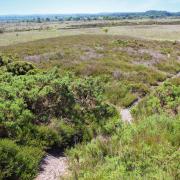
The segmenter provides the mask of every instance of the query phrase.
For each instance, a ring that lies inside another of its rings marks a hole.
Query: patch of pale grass
[[[103,33],[105,32],[101,28],[97,28],[67,29],[55,30],[57,29],[51,30],[34,31],[20,32],[13,32],[0,34],[0,46],[6,46],[21,43],[38,40],[40,39],[44,39],[62,36],[80,35],[85,34],[89,34],[96,35],[94,34],[113,35],[117,35],[126,36],[143,39],[154,40],[165,40],[180,41],[180,25],[144,25],[140,26],[135,25],[137,26],[124,26],[112,27],[108,27],[108,33]]]

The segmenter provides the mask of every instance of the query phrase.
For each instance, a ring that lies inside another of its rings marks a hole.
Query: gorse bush
[[[9,72],[13,73],[13,75],[24,75],[28,73],[30,71],[34,70],[35,68],[31,63],[22,61],[16,61],[18,60],[14,61],[13,59],[14,58],[10,56],[6,56],[0,55],[0,67],[3,67],[4,66],[8,73]]]
[[[0,93],[1,91],[0,100],[0,120],[2,126],[7,132],[9,138],[14,138],[22,143],[23,142],[31,142],[26,140],[28,139],[22,140],[25,138],[34,139],[34,136],[38,138],[39,130],[38,126],[43,125],[47,126],[51,124],[53,118],[59,119],[59,122],[64,121],[71,126],[78,128],[76,132],[83,130],[85,129],[80,126],[89,125],[92,123],[98,124],[100,121],[113,115],[113,111],[111,111],[107,105],[101,103],[99,94],[100,96],[100,89],[98,90],[97,82],[90,78],[86,80],[74,79],[68,75],[61,78],[56,71],[52,71],[45,74],[44,73],[32,75],[22,76],[14,76],[5,72],[1,77],[0,82]],[[47,129],[46,132],[52,135],[52,143],[53,141],[53,137],[57,137],[48,131],[51,131]],[[26,125],[24,128],[24,123]]]
[[[31,73],[34,68],[30,63],[16,61],[5,64],[5,62],[0,72],[0,137],[8,139],[0,144],[0,149],[4,149],[6,144],[9,149],[13,151],[12,158],[8,158],[8,154],[0,163],[0,165],[8,170],[6,174],[1,167],[3,178],[31,179],[36,174],[38,165],[42,156],[41,155],[43,151],[54,146],[61,149],[69,147],[79,142],[89,140],[102,132],[105,133],[104,127],[111,117],[116,115],[114,108],[102,102],[102,94],[103,90],[100,85],[100,81],[96,78],[89,78],[83,79],[77,78],[70,74],[60,76],[56,68],[48,72],[42,72],[34,71]],[[31,156],[35,150],[34,147],[38,147],[37,160],[33,163],[29,163]],[[21,163],[23,168],[18,167],[17,163]],[[25,158],[22,156],[27,156],[29,153],[29,158]],[[31,173],[28,164],[33,170]],[[7,164],[4,166],[3,161]],[[12,159],[17,157],[18,159]]]
[[[7,66],[7,71],[13,73],[15,75],[24,75],[28,73],[28,72],[33,70],[34,68],[34,67],[31,63],[23,62],[12,62],[14,63],[9,63]]]
[[[2,66],[6,66],[7,65],[13,61],[11,57],[7,57],[7,56],[0,55],[0,68]]]
[[[38,170],[39,162],[43,156],[44,152],[43,154],[42,150],[35,147],[22,147],[17,145],[17,144],[10,140],[4,139],[5,140],[0,140],[0,179],[5,179],[9,178],[16,179],[20,179],[18,178],[25,180],[33,179],[33,178],[36,174]]]
[[[157,89],[141,102],[139,103],[137,107],[135,107],[132,111],[135,117],[146,116],[148,116],[152,114],[158,113],[160,114],[165,113],[169,115],[176,115],[180,113],[179,105],[180,103],[180,87],[178,82],[166,82],[161,86],[157,88]]]

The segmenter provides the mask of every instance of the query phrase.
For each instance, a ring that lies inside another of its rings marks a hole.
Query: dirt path
[[[48,154],[47,154],[45,158],[43,160],[41,164],[41,170],[35,180],[59,180],[63,177],[68,175],[68,159],[66,157],[62,156],[58,156],[58,157],[54,155]]]
[[[122,120],[125,122],[130,123],[132,122],[133,118],[131,114],[129,109],[122,109],[120,112]]]
[[[138,104],[141,100],[140,98],[139,98],[135,100],[128,108],[122,109],[119,110],[121,118],[122,118],[123,122],[127,123],[131,123],[133,120],[133,118],[131,114],[131,109]]]
[[[137,99],[130,107],[123,109],[119,109],[120,114],[123,122],[127,123],[131,123],[133,120],[133,118],[131,114],[131,109],[138,104],[141,100],[142,99]],[[154,87],[152,87],[152,91],[153,90],[164,83],[166,81],[172,79],[176,78],[180,78],[180,72],[176,73],[178,74],[173,75],[165,80],[165,81],[161,82],[158,83],[158,86]]]

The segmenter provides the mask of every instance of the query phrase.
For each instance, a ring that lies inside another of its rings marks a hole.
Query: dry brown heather
[[[152,85],[156,85],[161,81],[165,80],[167,77],[180,71],[180,42],[173,42],[163,41],[165,42],[142,40],[137,40],[130,38],[118,36],[100,35],[77,35],[75,36],[70,36],[47,39],[13,45],[0,48],[0,52],[7,54],[18,55],[21,59],[35,63],[39,67],[45,69],[57,66],[62,73],[69,71],[73,72],[79,76],[87,76],[91,75],[100,77],[106,84],[106,94],[112,103],[124,106],[128,106],[140,96],[143,96],[149,92],[148,88]]]

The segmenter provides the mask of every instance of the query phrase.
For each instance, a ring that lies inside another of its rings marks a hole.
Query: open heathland
[[[45,23],[40,31],[37,23],[37,30],[25,30],[18,32],[8,26],[9,31],[0,33],[0,179],[28,180],[35,179],[40,180],[44,178],[56,180],[61,179],[103,180],[130,179],[152,179],[159,180],[163,179],[176,180],[180,179],[179,166],[180,154],[180,58],[179,25],[142,25],[90,27],[84,27],[74,24],[73,30],[67,27],[58,30],[54,29],[57,23],[51,24],[50,29],[45,30],[47,24]],[[90,26],[87,24],[82,26]]]

